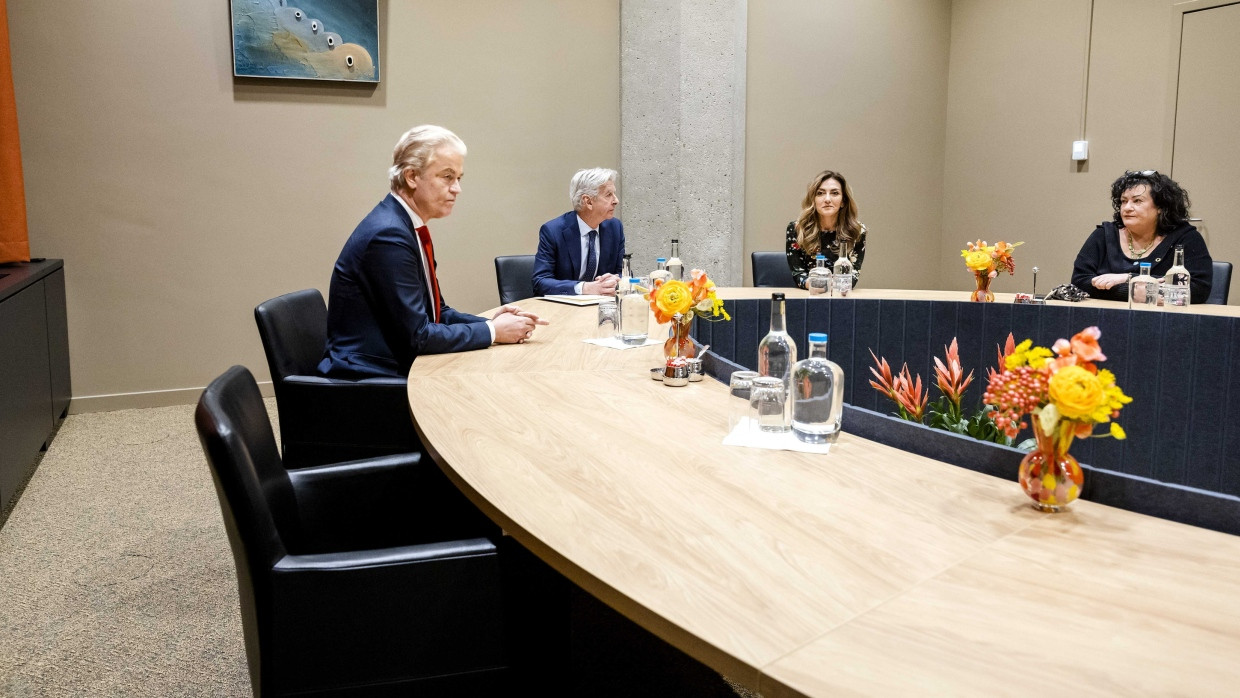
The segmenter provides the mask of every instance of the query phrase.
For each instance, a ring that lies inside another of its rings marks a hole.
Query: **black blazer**
[[[1119,284],[1109,289],[1096,289],[1091,282],[1093,277],[1109,273],[1138,273],[1140,262],[1151,262],[1151,274],[1156,277],[1164,276],[1173,263],[1174,246],[1183,245],[1185,249],[1185,265],[1190,275],[1190,294],[1192,304],[1205,304],[1210,292],[1213,275],[1212,260],[1203,238],[1194,226],[1186,222],[1164,237],[1162,241],[1139,260],[1128,259],[1121,247],[1117,227],[1111,220],[1100,224],[1086,240],[1076,258],[1072,275],[1072,283],[1092,297],[1107,300],[1126,301],[1128,297],[1128,283]]]

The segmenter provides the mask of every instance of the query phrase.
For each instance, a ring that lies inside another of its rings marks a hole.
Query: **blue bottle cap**
[[[828,342],[828,333],[810,333],[808,336],[808,341],[813,342]]]
[[[824,255],[820,253],[815,256],[815,259],[825,259],[825,255]]]
[[[656,257],[656,262],[666,262],[666,258],[662,257],[658,257],[657,259]]]

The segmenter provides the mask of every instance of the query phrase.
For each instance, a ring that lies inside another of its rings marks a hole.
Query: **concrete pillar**
[[[743,281],[746,38],[747,0],[621,0],[621,217],[625,226],[627,252],[633,252],[634,272],[642,274],[654,268],[655,257],[668,255],[671,238],[679,238],[681,257],[687,268],[704,268],[720,286],[740,286]]]

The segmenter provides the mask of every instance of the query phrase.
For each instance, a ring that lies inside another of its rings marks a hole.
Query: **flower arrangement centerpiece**
[[[970,301],[985,302],[994,302],[994,294],[990,290],[990,284],[1000,271],[1007,271],[1010,275],[1014,274],[1015,267],[1011,251],[1024,242],[1018,242],[1011,244],[1001,241],[992,246],[982,240],[966,243],[968,248],[961,251],[966,267],[974,274],[976,286],[970,297]]]
[[[1011,445],[1013,440],[1003,431],[997,428],[992,418],[993,406],[982,404],[971,412],[963,405],[965,392],[975,379],[972,369],[966,374],[960,358],[957,339],[953,338],[950,345],[944,347],[944,358],[934,357],[934,384],[941,396],[932,403],[929,398],[929,385],[924,385],[921,375],[913,376],[906,363],[898,374],[894,374],[886,359],[878,357],[870,350],[875,366],[870,369],[875,379],[870,381],[871,386],[894,403],[898,418],[923,424],[932,428],[968,436],[979,440]]]
[[[991,372],[984,400],[996,408],[994,419],[997,426],[1013,438],[1024,425],[1023,416],[1029,415],[1037,446],[1022,459],[1019,472],[1020,485],[1042,511],[1060,511],[1079,496],[1084,473],[1068,450],[1074,438],[1109,436],[1119,439],[1126,438],[1123,429],[1114,421],[1123,407],[1132,401],[1117,384],[1113,373],[1096,365],[1106,359],[1099,346],[1100,332],[1097,327],[1087,327],[1069,340],[1060,338],[1050,349],[1034,345],[1028,339],[1016,345],[1009,336],[1008,346],[1001,356],[1001,370]],[[1095,425],[1109,423],[1108,433],[1094,435]]]
[[[656,280],[645,296],[659,324],[668,323],[679,313],[681,320],[673,323],[670,336],[664,345],[664,356],[694,357],[696,350],[688,335],[692,320],[695,315],[709,321],[731,320],[717,294],[715,285],[701,269],[692,269],[689,283],[678,280]]]

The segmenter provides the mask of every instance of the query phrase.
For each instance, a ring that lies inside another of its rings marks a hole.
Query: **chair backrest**
[[[774,251],[756,251],[751,253],[751,259],[753,283],[754,287],[792,287],[793,283],[785,252]]]
[[[511,255],[509,256],[498,256],[494,259],[500,304],[506,304],[535,296],[532,280],[535,259],[535,255]]]
[[[286,294],[261,303],[254,310],[256,321],[278,398],[283,378],[292,375],[317,375],[316,367],[322,358],[326,343],[327,309],[322,294],[316,289],[307,289]]]
[[[291,482],[282,464],[263,399],[251,373],[243,366],[233,366],[205,389],[198,403],[194,419],[212,475],[236,566],[244,635],[248,656],[259,647],[259,628],[271,608],[269,579],[274,564],[286,555],[286,547],[280,531],[296,527],[296,504]],[[257,666],[251,661],[251,680],[258,686]]]
[[[1208,304],[1217,304],[1224,305],[1228,303],[1230,281],[1232,272],[1233,264],[1229,262],[1216,261],[1213,261],[1213,271],[1211,291],[1206,302]]]

